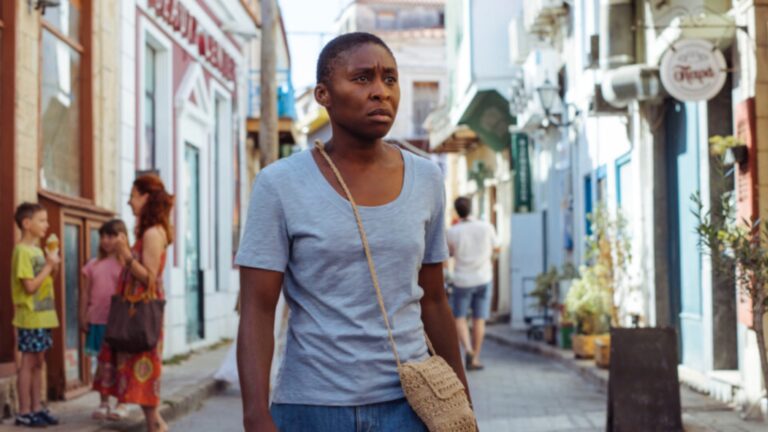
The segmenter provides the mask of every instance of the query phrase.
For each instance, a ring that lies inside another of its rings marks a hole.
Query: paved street
[[[489,341],[484,351],[485,370],[469,374],[470,384],[480,423],[481,431],[497,432],[516,431],[536,432],[541,431],[595,431],[604,430],[605,406],[605,395],[571,371],[550,359],[511,349]],[[242,418],[239,394],[233,390],[228,391],[208,400],[200,410],[172,424],[171,430],[189,432],[214,430],[224,432],[242,431]]]

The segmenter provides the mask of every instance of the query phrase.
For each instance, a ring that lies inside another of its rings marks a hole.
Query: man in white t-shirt
[[[454,260],[454,271],[452,281],[454,289],[450,299],[460,340],[465,349],[467,370],[481,370],[484,366],[478,361],[485,333],[485,322],[490,315],[493,275],[493,257],[499,250],[499,243],[493,226],[487,222],[471,218],[471,200],[465,197],[460,197],[455,201],[454,206],[460,221],[448,230],[447,237],[450,253]],[[471,344],[467,320],[470,304],[472,309],[473,323],[473,335]]]

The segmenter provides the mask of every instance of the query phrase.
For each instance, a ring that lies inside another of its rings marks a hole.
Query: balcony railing
[[[277,72],[277,80],[278,86],[277,91],[278,117],[296,119],[295,100],[295,94],[291,78],[291,73],[290,69],[279,69]],[[248,87],[248,117],[260,117],[260,104],[261,100],[260,89],[260,70],[254,69],[249,72]]]

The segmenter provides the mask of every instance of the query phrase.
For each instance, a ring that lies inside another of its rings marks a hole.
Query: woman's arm
[[[142,261],[134,259],[125,239],[121,239],[117,247],[133,277],[143,284],[148,284],[150,277],[155,278],[159,273],[162,257],[166,247],[166,237],[161,228],[154,227],[146,230],[142,237]]]
[[[421,300],[422,318],[426,332],[438,355],[442,356],[454,370],[465,387],[467,395],[471,404],[471,399],[463,365],[461,360],[455,323],[445,292],[443,276],[442,263],[424,264],[419,273],[418,281],[425,293]]]
[[[269,411],[269,403],[270,371],[274,347],[274,329],[275,311],[283,281],[284,273],[245,267],[240,267],[240,309],[241,315],[238,334],[237,353],[238,370],[242,397],[245,431],[250,432],[277,432]]]

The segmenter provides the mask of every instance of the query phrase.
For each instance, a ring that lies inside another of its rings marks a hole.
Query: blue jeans
[[[270,409],[272,417],[277,427],[280,432],[427,432],[427,429],[404,398],[398,400],[368,405],[354,406],[323,406],[292,404],[272,404]]]
[[[470,304],[471,306],[473,318],[486,320],[490,317],[491,295],[492,283],[467,288],[454,286],[451,296],[451,305],[455,318],[466,318],[469,312]]]

